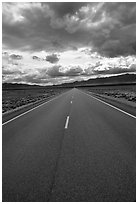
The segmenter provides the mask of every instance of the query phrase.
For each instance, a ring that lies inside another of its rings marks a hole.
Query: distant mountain
[[[124,74],[122,75],[107,77],[100,78],[90,79],[86,81],[78,81],[71,83],[67,83],[60,85],[63,86],[82,86],[101,85],[116,84],[116,85],[119,84],[134,83],[136,83],[136,74]]]
[[[85,86],[92,86],[114,84],[112,85],[119,84],[132,83],[136,83],[136,74],[124,74],[122,75],[121,75],[109,77],[100,78],[90,79],[86,81],[76,81],[72,83],[66,83],[58,85],[48,86],[31,85],[26,84],[10,83],[3,83],[2,85],[2,89],[36,89],[41,88],[62,87],[68,87]]]
[[[35,85],[22,84],[14,83],[3,83],[2,85],[2,89],[31,89],[35,88],[33,89],[37,88],[41,88],[41,86]]]

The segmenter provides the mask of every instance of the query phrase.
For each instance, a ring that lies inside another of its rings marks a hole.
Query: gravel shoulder
[[[40,100],[30,103],[29,103],[25,105],[23,105],[12,110],[10,110],[2,114],[2,123],[3,123],[23,113],[35,107],[37,107],[37,106],[42,104],[52,99],[53,98],[57,97],[59,94],[60,96],[59,92],[58,94],[50,96],[44,99]]]
[[[117,108],[121,108],[120,109],[129,113],[135,116],[136,116],[136,103],[131,101],[128,101],[123,98],[116,98],[111,96],[107,96],[102,94],[98,94],[91,92],[87,91],[88,94],[93,96],[101,100],[117,107]]]

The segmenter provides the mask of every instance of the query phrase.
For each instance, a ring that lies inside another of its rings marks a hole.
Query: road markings
[[[85,94],[87,95],[105,104],[123,113],[136,119],[136,117],[135,116],[124,111],[112,105],[110,105],[110,104],[103,101],[97,98],[86,93]],[[84,93],[84,92],[83,91],[83,93]]]
[[[72,105],[72,100],[71,103]]]
[[[64,94],[66,93],[64,93],[62,94],[61,95],[54,98],[39,105],[21,114],[3,123],[2,125],[5,125],[9,123],[10,122],[11,122],[16,119],[34,110],[35,109],[39,108],[40,106],[44,106],[43,105],[56,99]]]
[[[65,129],[69,128],[68,127],[69,121],[69,117],[68,115],[66,121],[65,125]]]

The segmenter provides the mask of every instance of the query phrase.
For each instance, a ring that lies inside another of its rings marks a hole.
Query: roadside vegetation
[[[107,98],[111,98],[116,100],[116,99],[121,102],[123,103],[128,102],[130,102],[134,104],[136,103],[136,85],[116,85],[110,86],[107,85],[105,86],[90,87],[84,88],[84,89],[95,94],[95,95]]]
[[[52,89],[20,89],[16,90],[16,89],[7,90],[3,90],[2,93],[2,113],[5,113],[11,110],[17,109],[18,108],[29,104],[38,102],[38,101],[47,99],[55,95],[57,95],[63,92],[65,90],[63,89],[55,89],[50,88]]]

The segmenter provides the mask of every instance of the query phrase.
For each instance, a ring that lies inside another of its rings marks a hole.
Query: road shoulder
[[[112,97],[100,95],[101,94],[96,94],[92,92],[86,91],[83,90],[83,92],[87,93],[87,94],[103,101],[111,105],[116,107],[117,108],[121,109],[121,110],[126,112],[134,116],[136,116],[136,106],[135,106],[130,102],[126,102],[122,100],[122,101]]]

